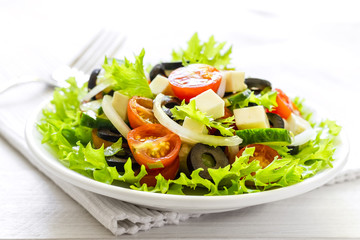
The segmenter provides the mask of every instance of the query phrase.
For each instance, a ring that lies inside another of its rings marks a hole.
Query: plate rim
[[[40,141],[40,146],[43,145],[39,139],[41,135],[36,128],[36,124],[41,114],[44,107],[51,102],[48,98],[35,109],[26,121],[25,132],[25,137],[27,145],[35,157],[30,161],[47,175],[52,174],[58,178],[68,183],[85,190],[120,200],[154,209],[171,211],[197,213],[223,212],[260,204],[281,200],[303,194],[321,186],[336,176],[343,168],[347,162],[349,153],[349,142],[343,127],[339,135],[342,144],[336,149],[345,155],[333,161],[334,167],[326,169],[307,179],[299,183],[286,187],[260,192],[247,194],[216,196],[209,196],[177,195],[147,192],[135,190],[103,183],[97,181],[86,177],[68,168],[61,164],[54,155],[47,151],[44,147],[38,147]],[[177,204],[179,200],[184,205],[178,206]],[[224,205],[219,207],[220,200]],[[48,155],[52,156],[49,159]]]

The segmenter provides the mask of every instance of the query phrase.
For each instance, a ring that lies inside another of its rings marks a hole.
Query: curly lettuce
[[[111,184],[116,180],[131,184],[138,183],[146,173],[145,167],[142,167],[140,173],[135,174],[131,166],[130,158],[125,166],[125,173],[119,173],[115,167],[109,167],[104,156],[111,156],[122,149],[122,139],[107,148],[102,147],[98,149],[94,149],[91,143],[91,133],[92,129],[84,126],[80,125],[80,119],[81,115],[80,104],[82,98],[86,93],[86,86],[78,87],[74,78],[68,79],[69,87],[57,88],[54,92],[52,102],[51,100],[52,107],[43,110],[43,116],[39,122],[37,128],[43,136],[42,143],[47,143],[52,147],[61,163],[67,167],[85,176],[100,182]]]
[[[216,120],[202,112],[197,109],[195,101],[191,101],[187,105],[184,100],[180,106],[176,106],[169,111],[171,111],[173,115],[172,115],[175,120],[184,120],[186,116],[197,121],[201,123],[210,128],[214,128],[220,131],[221,135],[226,136],[233,136],[234,134],[234,129],[230,126],[235,123],[235,121],[234,116],[233,116],[223,119]]]
[[[106,57],[102,67],[105,71],[104,77],[104,81],[111,81],[111,87],[114,91],[118,91],[123,94],[130,97],[135,96],[140,96],[150,98],[154,97],[152,92],[149,86],[144,70],[143,59],[145,54],[145,50],[143,48],[138,56],[135,56],[135,62],[131,63],[127,58],[120,62],[115,59],[114,58],[110,64]]]
[[[212,35],[207,42],[201,42],[199,38],[197,33],[195,33],[188,42],[188,45],[186,49],[181,49],[177,51],[173,50],[172,53],[172,61],[182,61],[184,66],[186,66],[190,64],[201,63],[210,65],[220,69],[227,69],[227,65],[229,65],[231,60],[230,55],[232,51],[231,45],[224,53],[223,49],[227,43],[225,42],[218,43]]]
[[[252,103],[263,106],[271,111],[274,107],[277,107],[276,97],[278,92],[269,90],[266,89],[259,94],[257,95],[252,91],[248,89],[247,89],[241,92],[230,96],[225,99],[225,101],[228,107],[233,110],[233,109],[247,107],[251,103]]]

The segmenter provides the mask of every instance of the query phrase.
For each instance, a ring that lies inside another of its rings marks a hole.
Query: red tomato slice
[[[279,89],[275,89],[276,92],[277,90],[277,95],[276,99],[278,106],[274,108],[271,112],[275,113],[281,116],[282,118],[287,119],[290,117],[291,113],[296,113],[294,114],[300,115],[300,113],[297,107],[283,91]]]
[[[274,159],[277,155],[278,158],[280,158],[280,156],[277,151],[270,147],[266,145],[260,144],[250,144],[244,147],[238,152],[237,157],[240,157],[246,148],[255,147],[254,155],[249,158],[249,162],[254,161],[252,160],[257,160],[260,162],[260,166],[263,168],[267,167]]]
[[[153,100],[149,98],[135,96],[130,99],[127,107],[128,119],[131,127],[134,128],[150,123],[158,123],[158,122],[154,116],[153,110]]]
[[[143,177],[140,181],[141,185],[142,184],[146,183],[148,187],[149,186],[155,186],[157,181],[155,178],[158,174],[161,174],[164,178],[168,180],[171,179],[175,179],[176,176],[179,169],[180,162],[178,157],[177,157],[172,165],[169,166],[165,168],[155,169],[149,169],[147,170],[148,174]]]
[[[132,130],[128,133],[127,138],[128,143],[131,151],[135,159],[140,165],[145,165],[146,169],[166,168],[174,163],[178,155],[181,145],[181,141],[179,136],[173,133],[166,128],[160,124],[146,124]]]
[[[192,98],[205,91],[211,89],[216,93],[221,83],[222,75],[219,70],[209,65],[203,64],[192,64],[185,67],[178,68],[171,73],[168,78],[172,89],[174,93],[178,98],[183,99],[187,102]]]

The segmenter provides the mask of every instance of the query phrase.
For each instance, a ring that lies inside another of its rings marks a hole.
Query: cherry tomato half
[[[294,114],[300,115],[300,113],[297,107],[283,91],[279,89],[276,89],[274,90],[277,91],[276,103],[277,101],[278,106],[274,108],[271,112],[275,113],[281,116],[282,118],[287,119],[290,117],[291,113],[296,113]]]
[[[179,136],[170,131],[166,128],[160,124],[146,124],[132,130],[128,132],[127,138],[130,149],[135,159],[140,165],[144,165],[148,169],[162,168],[166,168],[174,163],[178,155],[181,145],[181,141]]]
[[[131,127],[134,128],[150,123],[158,123],[158,122],[154,116],[153,110],[153,100],[149,98],[134,96],[129,100],[127,108],[128,118]]]
[[[164,178],[168,180],[171,179],[175,179],[176,176],[179,169],[180,162],[178,157],[177,157],[172,165],[169,166],[164,168],[154,169],[149,169],[147,170],[148,174],[143,177],[140,181],[141,185],[142,184],[146,183],[148,187],[149,186],[155,186],[157,181],[155,177],[159,174],[161,174]]]
[[[257,160],[260,162],[260,166],[263,168],[267,167],[274,159],[277,155],[278,158],[280,158],[280,156],[277,151],[270,147],[266,145],[260,144],[250,144],[240,149],[240,150],[237,155],[237,157],[243,156],[242,155],[243,153],[246,148],[255,147],[254,155],[249,158],[249,162],[254,161],[252,160]]]
[[[178,98],[183,99],[187,102],[192,98],[205,91],[211,89],[216,93],[221,83],[222,75],[216,68],[209,65],[203,64],[192,64],[185,67],[178,68],[171,73],[168,78],[172,89],[174,93]]]

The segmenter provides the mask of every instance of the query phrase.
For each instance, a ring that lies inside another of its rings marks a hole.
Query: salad
[[[328,120],[317,122],[313,121],[311,111],[307,110],[300,98],[290,98],[280,88],[274,87],[270,81],[258,78],[246,77],[244,72],[230,67],[232,47],[226,48],[226,42],[218,43],[212,36],[207,42],[201,42],[196,32],[189,41],[186,49],[172,50],[172,61],[159,63],[145,71],[143,60],[145,53],[144,48],[132,63],[127,57],[123,60],[106,58],[101,68],[93,70],[87,83],[79,87],[75,78],[69,78],[67,87],[57,88],[54,92],[50,108],[43,109],[43,115],[37,126],[43,137],[42,143],[49,144],[54,150],[60,162],[68,168],[94,180],[108,184],[126,186],[135,190],[167,194],[235,195],[264,191],[293,185],[313,176],[324,169],[332,167],[336,136],[340,133],[341,129],[334,121]]]

